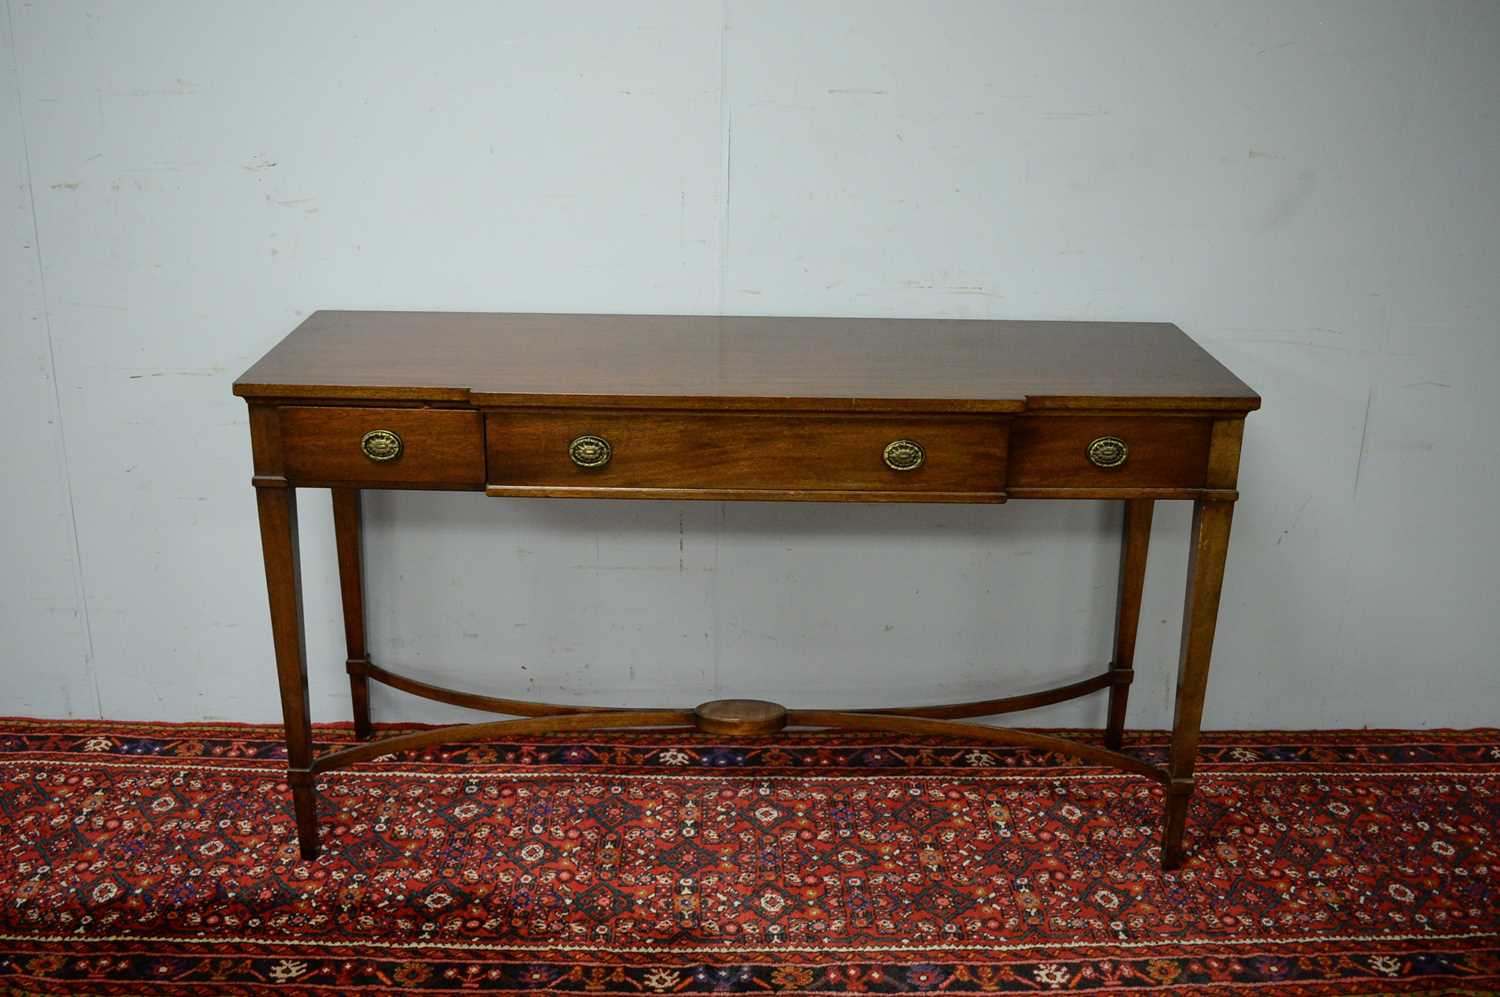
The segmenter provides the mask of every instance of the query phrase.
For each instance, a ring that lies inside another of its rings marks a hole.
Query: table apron
[[[994,415],[696,412],[561,407],[480,409],[459,407],[321,405],[252,405],[257,486],[274,486],[483,491],[491,496],[752,501],[995,503],[1013,499],[1236,499],[1234,470],[1215,466],[1216,452],[1231,449],[1236,457],[1243,416],[1165,412],[1040,412]],[[604,441],[610,451],[599,466],[584,466],[571,456],[570,446],[584,437]],[[363,448],[370,437],[399,440],[399,451],[374,457]],[[899,469],[887,459],[888,447],[906,448],[896,456],[920,460],[916,467]]]

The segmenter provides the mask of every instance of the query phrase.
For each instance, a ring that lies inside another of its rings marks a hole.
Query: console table
[[[322,311],[313,314],[233,384],[248,404],[256,490],[291,788],[301,855],[319,854],[314,778],[327,770],[436,743],[575,730],[683,726],[719,735],[764,735],[792,726],[941,735],[1040,748],[1139,774],[1165,786],[1161,865],[1179,866],[1234,502],[1244,419],[1261,399],[1172,324]],[[1092,678],[1036,693],[962,703],[861,709],[792,709],[760,700],[716,700],[693,708],[560,705],[438,688],[373,663],[366,639],[361,543],[361,493],[370,488],[474,490],[498,497],[999,503],[1011,499],[1118,499],[1125,505],[1113,656]],[[1163,769],[1120,751],[1155,500],[1191,500],[1194,507],[1172,740]],[[355,729],[363,743],[315,754],[308,707],[296,511],[297,488],[331,489]],[[421,697],[519,718],[449,726],[372,740],[367,686],[372,680]],[[1032,708],[1108,690],[1104,745],[964,721]]]

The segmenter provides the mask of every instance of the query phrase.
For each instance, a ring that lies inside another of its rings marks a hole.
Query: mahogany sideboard
[[[1165,787],[1161,865],[1179,866],[1236,489],[1243,421],[1260,397],[1171,323],[1134,323],[322,311],[314,313],[235,382],[233,391],[248,402],[256,490],[292,795],[301,854],[318,855],[315,779],[322,772],[428,744],[557,731],[682,725],[721,735],[764,735],[791,726],[942,735],[1045,749],[1156,780]],[[718,700],[691,707],[561,706],[441,688],[385,669],[371,660],[366,635],[361,542],[363,489],[469,489],[500,497],[999,503],[1011,499],[1107,499],[1125,503],[1113,659],[1094,677],[1044,691],[965,703],[849,709],[796,709],[756,700]],[[1157,499],[1194,502],[1171,748],[1164,768],[1121,750],[1153,510]],[[316,754],[310,730],[295,499],[299,488],[331,489],[355,728],[361,743]],[[418,696],[517,717],[372,739],[367,685],[372,680]],[[1104,745],[971,722],[1101,691],[1109,692]]]

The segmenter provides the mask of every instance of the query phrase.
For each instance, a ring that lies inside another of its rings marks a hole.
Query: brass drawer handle
[[[1124,440],[1111,436],[1102,436],[1091,441],[1087,449],[1087,455],[1090,462],[1101,468],[1111,468],[1121,466],[1128,458],[1128,448]]]
[[[360,447],[365,456],[375,462],[388,462],[396,459],[402,454],[404,447],[403,441],[396,432],[384,429],[378,429],[365,433],[361,440]]]
[[[577,465],[584,468],[598,468],[608,464],[612,456],[612,445],[605,439],[595,435],[584,435],[575,439],[570,443],[568,452],[571,460]]]
[[[921,467],[925,461],[925,452],[922,446],[914,440],[906,439],[898,439],[886,445],[883,454],[884,463],[893,470],[899,472],[912,471]]]

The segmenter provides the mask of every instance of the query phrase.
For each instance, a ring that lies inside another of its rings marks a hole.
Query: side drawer
[[[907,416],[848,416],[825,414],[693,413],[622,410],[507,410],[487,412],[488,490],[492,494],[706,498],[951,501],[1003,501],[1008,423],[1002,419]],[[916,465],[900,471],[891,465]]]
[[[1050,415],[1017,417],[1013,423],[1009,483],[1013,487],[1099,488],[1122,487],[1145,488],[1197,488],[1205,484],[1212,419]],[[1120,441],[1123,451],[1112,441]]]
[[[283,458],[286,476],[295,482],[318,482],[384,485],[482,486],[484,482],[483,434],[480,413],[469,410],[290,406],[280,408]]]

